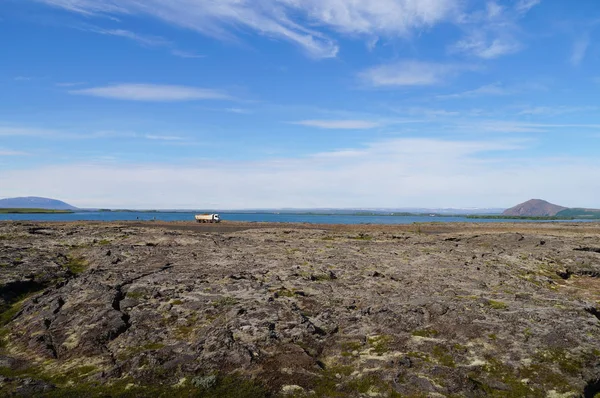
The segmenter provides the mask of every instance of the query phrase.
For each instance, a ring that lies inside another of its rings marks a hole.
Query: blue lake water
[[[533,222],[531,220],[470,219],[462,216],[450,217],[434,217],[427,215],[420,216],[350,215],[337,214],[331,215],[256,213],[226,213],[220,212],[222,221],[272,222],[331,224],[408,224],[426,222],[477,222],[481,223],[498,222]],[[193,221],[196,213],[186,212],[77,212],[66,214],[0,214],[0,220],[27,221],[134,221],[146,221],[155,219],[161,221]],[[571,222],[576,221],[595,221],[593,220],[566,220]],[[543,222],[556,222],[552,220]]]

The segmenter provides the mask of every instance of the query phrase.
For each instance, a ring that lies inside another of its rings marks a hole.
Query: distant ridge
[[[555,216],[560,212],[567,209],[566,207],[556,205],[540,199],[532,199],[504,211],[501,215],[510,216],[537,217],[551,217]]]
[[[77,210],[77,208],[65,202],[59,200],[40,197],[20,197],[16,198],[12,198],[0,199],[0,208],[10,208],[33,209],[64,210]]]

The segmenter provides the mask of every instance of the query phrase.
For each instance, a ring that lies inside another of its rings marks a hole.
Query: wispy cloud
[[[521,44],[515,40],[504,38],[497,38],[491,39],[481,32],[476,32],[455,44],[452,48],[454,51],[461,52],[470,53],[480,58],[487,59],[492,59],[517,52],[521,49]]]
[[[483,96],[499,96],[513,94],[515,91],[508,89],[498,82],[493,84],[485,85],[475,89],[453,94],[443,95],[439,95],[435,98],[440,99],[450,99],[471,98]]]
[[[597,111],[600,107],[594,106],[583,106],[579,107],[573,106],[526,106],[517,114],[521,115],[544,116],[553,116],[573,113],[584,112],[590,112]]]
[[[44,137],[51,136],[57,134],[56,131],[44,129],[36,128],[23,127],[5,126],[0,125],[0,137],[4,136],[25,137]]]
[[[185,137],[180,135],[153,133],[142,133],[130,131],[80,131],[78,132],[55,129],[47,129],[31,127],[26,127],[4,126],[0,125],[0,137],[33,137],[50,140],[79,140],[123,138],[134,139],[142,139],[156,141],[186,141]]]
[[[87,84],[84,82],[61,82],[54,84],[58,87],[73,87],[83,85]]]
[[[457,131],[468,132],[513,133],[542,133],[562,129],[596,130],[600,128],[600,124],[585,124],[553,123],[537,123],[517,121],[497,120],[482,120],[459,123],[457,123],[455,127]]]
[[[4,149],[0,148],[0,156],[26,156],[30,155],[29,153],[21,151],[17,151]]]
[[[251,114],[253,113],[251,110],[242,108],[225,108],[224,110],[227,112],[231,113],[242,114]]]
[[[190,51],[184,51],[177,48],[174,43],[162,37],[158,36],[145,35],[128,30],[122,29],[108,29],[90,25],[84,25],[78,29],[107,36],[122,37],[131,40],[144,47],[162,47],[170,49],[169,52],[173,55],[182,58],[193,59],[204,58],[204,56]]]
[[[23,81],[29,81],[33,80],[33,78],[28,76],[18,76],[13,79],[15,81],[25,82]]]
[[[166,135],[144,135],[144,138],[151,140],[170,141],[181,141],[185,139],[183,137]]]
[[[269,0],[255,1],[223,0],[216,2],[212,0],[172,0],[168,1],[150,0],[143,2],[128,0],[117,2],[110,0],[35,0],[54,6],[86,15],[100,14],[109,15],[148,15],[181,27],[226,40],[234,39],[236,31],[243,29],[267,36],[291,42],[304,49],[309,55],[319,58],[336,57],[339,45],[327,35],[332,30],[345,34],[364,36],[369,43],[376,37],[409,37],[412,33],[445,21],[453,20],[462,4],[461,0],[356,0],[350,1],[328,0]],[[318,26],[327,28],[318,31]]]
[[[107,86],[68,91],[69,93],[77,95],[84,95],[112,99],[136,101],[164,102],[185,101],[214,99],[219,100],[226,100],[232,98],[228,95],[218,90],[185,86],[167,85],[145,84],[118,84]]]
[[[205,58],[205,56],[203,55],[197,54],[193,52],[188,51],[176,50],[172,50],[171,53],[173,55],[182,58],[196,59]]]
[[[579,66],[583,60],[585,56],[590,43],[590,39],[588,35],[579,38],[574,42],[570,60],[571,65],[575,66]]]
[[[364,71],[359,74],[359,78],[365,83],[370,86],[377,87],[412,86],[425,86],[439,84],[443,82],[448,78],[459,72],[462,68],[456,65],[423,62],[414,60],[407,60],[389,64],[385,64],[373,67]]]
[[[141,45],[146,46],[161,46],[170,45],[170,42],[165,39],[161,37],[155,36],[148,36],[139,34],[128,30],[120,29],[106,29],[97,27],[87,26],[84,30],[98,34],[119,37],[126,38],[131,40]]]
[[[305,120],[301,121],[293,122],[293,124],[301,125],[311,127],[315,127],[325,129],[370,129],[375,128],[381,126],[381,123],[377,122],[370,121],[364,120]]]
[[[541,0],[519,0],[516,5],[515,7],[518,13],[526,13],[531,9],[541,3]]]
[[[530,10],[541,2],[541,0],[520,0],[512,7],[508,4],[490,0],[485,3],[485,8],[476,10],[469,14],[464,14],[460,24],[465,31],[465,37],[449,47],[451,53],[466,53],[484,59],[493,59],[518,52],[524,47],[519,38],[521,34],[518,22]]]

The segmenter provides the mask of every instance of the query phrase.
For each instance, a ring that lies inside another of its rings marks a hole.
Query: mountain
[[[20,197],[18,198],[12,198],[0,199],[0,208],[27,208],[58,210],[76,210],[77,208],[59,200],[47,198],[37,197]]]
[[[504,211],[501,215],[510,216],[537,217],[550,216],[554,216],[560,212],[567,209],[566,207],[556,205],[540,199],[532,199]]]

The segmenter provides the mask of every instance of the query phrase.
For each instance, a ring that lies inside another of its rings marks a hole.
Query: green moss
[[[416,330],[412,332],[413,336],[430,338],[434,338],[438,336],[439,334],[440,333],[436,330],[432,329],[423,329],[419,330]]]
[[[516,398],[525,397],[541,398],[545,396],[545,391],[532,388],[525,383],[521,381],[522,377],[518,376],[512,368],[504,364],[500,361],[494,358],[488,358],[488,363],[483,368],[483,374],[477,374],[473,373],[469,374],[469,379],[476,385],[478,389],[483,390],[487,396],[494,397]],[[487,383],[493,381],[499,381],[507,386],[507,390],[499,390],[492,387]]]
[[[340,389],[342,378],[347,377],[353,372],[353,368],[348,366],[331,366],[322,371],[317,379],[315,380],[313,388],[316,397],[323,397],[342,398],[347,395]],[[337,378],[339,374],[340,378]]]
[[[232,306],[237,305],[239,301],[238,300],[234,298],[229,296],[225,296],[213,302],[212,305],[215,307],[221,307]]]
[[[53,398],[71,397],[75,398],[84,397],[101,397],[105,398],[112,397],[162,397],[169,398],[188,397],[211,398],[259,398],[268,396],[267,391],[262,384],[234,374],[225,376],[215,376],[215,382],[204,388],[195,386],[190,382],[176,386],[162,384],[150,385],[137,385],[132,378],[121,379],[109,384],[103,384],[85,380],[91,375],[99,370],[92,366],[85,366],[70,370],[64,373],[54,374],[42,371],[38,368],[29,368],[21,370],[13,370],[8,368],[0,367],[0,376],[12,378],[30,378],[36,380],[41,380],[51,383],[58,388],[32,396],[36,397]],[[0,388],[0,395],[12,395],[11,386],[6,384]]]
[[[280,297],[293,297],[295,296],[294,292],[284,288],[281,289],[277,291],[277,293]]]
[[[182,300],[178,299],[174,300],[170,303],[173,305],[182,305],[184,302]]]
[[[19,313],[22,308],[24,299],[18,301],[10,306],[0,307],[0,328],[6,325],[13,320],[14,317]]]
[[[583,368],[583,364],[581,360],[573,356],[563,349],[557,348],[546,350],[538,353],[533,357],[541,363],[548,363],[557,365],[561,371],[570,375],[575,376],[579,374]]]
[[[498,310],[504,310],[508,308],[507,304],[501,301],[489,300],[488,303],[487,303],[490,308]]]
[[[314,274],[310,277],[312,281],[331,281],[332,279],[331,275],[327,274]]]
[[[372,336],[368,338],[368,342],[371,346],[373,352],[380,356],[389,351],[389,345],[392,340],[391,336],[383,335],[378,336]]]
[[[363,346],[363,344],[361,342],[357,341],[352,341],[348,342],[345,342],[341,343],[341,346],[343,350],[347,351],[351,351],[360,350]]]
[[[376,393],[380,393],[379,385],[382,384],[381,380],[372,375],[368,375],[351,381],[347,384],[347,388],[351,391],[356,393],[365,394],[371,392]]]
[[[412,351],[407,353],[407,356],[414,358],[416,358],[424,361],[425,362],[431,362],[431,359],[429,355],[425,353],[421,352]]]
[[[326,236],[322,238],[322,240],[327,241],[331,241],[335,240],[335,237],[331,236]]]
[[[88,265],[87,261],[82,257],[73,257],[69,256],[67,262],[65,266],[72,274],[77,275],[82,273],[87,269]]]
[[[1,350],[7,346],[7,339],[10,333],[10,330],[5,328],[0,328],[0,350]]]
[[[140,299],[145,297],[145,296],[144,292],[138,291],[129,291],[131,292],[127,292],[126,296],[127,298],[136,299]]]
[[[98,242],[99,245],[107,245],[111,244],[111,241],[106,239],[103,239]]]
[[[433,356],[441,365],[452,368],[455,368],[456,366],[454,359],[448,349],[441,345],[437,345],[433,348],[432,353]]]

